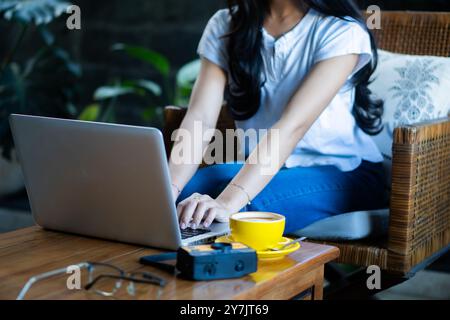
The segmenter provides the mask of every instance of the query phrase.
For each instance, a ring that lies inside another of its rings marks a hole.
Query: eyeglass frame
[[[121,280],[129,281],[132,285],[134,282],[139,283],[154,284],[163,287],[167,284],[164,279],[147,272],[127,272],[116,266],[111,264],[99,262],[90,262],[88,261],[75,264],[70,266],[78,267],[79,269],[86,268],[89,274],[88,283],[84,286],[83,290],[90,290],[97,282],[103,278],[108,278],[117,279],[114,290],[110,292],[95,290],[96,293],[106,297],[110,297],[114,295],[121,286]],[[23,300],[25,296],[31,288],[36,282],[50,278],[67,272],[68,266],[66,267],[46,272],[33,276],[28,280],[19,293],[16,300]],[[111,268],[117,270],[120,275],[110,274],[101,274],[94,278],[92,278],[91,268],[96,266],[102,266]],[[141,275],[144,279],[135,278],[136,275]],[[118,287],[117,284],[120,280],[120,284]]]

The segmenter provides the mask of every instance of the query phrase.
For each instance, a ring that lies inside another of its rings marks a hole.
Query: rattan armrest
[[[388,259],[389,269],[405,272],[450,243],[450,118],[441,119],[404,126],[395,129],[394,134],[393,150],[392,183],[388,249]]]

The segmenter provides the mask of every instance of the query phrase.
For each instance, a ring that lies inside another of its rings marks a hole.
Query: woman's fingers
[[[195,229],[203,223],[203,227],[209,227],[215,219],[220,222],[225,222],[228,220],[224,210],[218,202],[207,195],[193,194],[192,196],[180,202],[177,208],[177,213],[179,217],[180,226],[183,230],[189,226]]]
[[[205,217],[203,224],[203,226],[207,228],[208,227],[211,225],[215,218],[217,214],[217,212],[216,208],[208,208],[210,209],[206,210],[205,214],[204,218]]]
[[[189,201],[188,201],[182,205],[180,217],[180,227],[183,229],[187,228],[191,220],[197,206],[198,202],[198,200],[193,199]]]
[[[206,212],[209,208],[210,207],[206,201],[200,201],[197,206],[193,215],[191,228],[195,229],[200,225],[203,218]]]
[[[178,219],[181,223],[181,217],[183,210],[185,204],[183,203],[179,203],[176,208],[177,212]]]

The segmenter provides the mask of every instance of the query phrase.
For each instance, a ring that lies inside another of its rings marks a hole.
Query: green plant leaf
[[[100,114],[101,108],[99,104],[93,104],[86,107],[79,116],[78,118],[79,120],[88,121],[96,121],[98,118]]]
[[[26,78],[32,74],[35,68],[38,63],[45,55],[48,51],[49,49],[46,47],[39,49],[32,57],[25,62],[25,65],[23,75]]]
[[[121,85],[128,86],[138,88],[142,88],[156,96],[160,97],[162,93],[162,89],[160,85],[150,80],[140,79],[142,80],[134,80],[124,81]]]
[[[170,62],[166,57],[159,53],[155,51],[139,46],[133,46],[120,43],[113,45],[112,50],[121,51],[126,52],[129,56],[134,58],[145,62],[151,65],[161,74],[166,77],[168,77],[170,73]]]
[[[176,76],[176,91],[175,104],[181,106],[187,106],[189,102],[190,96],[192,92],[192,89],[200,71],[201,65],[201,60],[194,60],[184,65],[178,72]]]
[[[42,25],[38,27],[38,29],[39,33],[47,46],[51,46],[54,45],[55,41],[55,37],[54,36],[49,30],[46,26]]]
[[[113,104],[110,104],[102,115],[100,119],[100,121],[104,122],[115,123],[116,123],[116,112]]]
[[[71,3],[61,0],[2,0],[0,3],[0,13],[3,13],[4,18],[8,20],[15,20],[27,24],[33,23],[36,25],[47,24],[64,13],[71,4]]]
[[[82,73],[81,66],[73,61],[68,53],[63,49],[59,47],[53,47],[52,50],[53,54],[64,63],[67,70],[77,77],[80,77]]]
[[[182,87],[192,87],[196,80],[199,74],[201,66],[201,61],[198,59],[188,63],[181,67],[176,76],[177,86]]]
[[[135,91],[134,89],[129,87],[115,86],[105,86],[97,88],[97,89],[94,94],[94,100],[98,101],[105,100],[132,93],[136,92]]]

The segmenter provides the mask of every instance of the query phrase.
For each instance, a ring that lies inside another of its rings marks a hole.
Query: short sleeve
[[[349,78],[350,79],[359,71],[371,61],[373,56],[372,51],[370,37],[368,31],[363,28],[357,20],[346,20],[335,18],[333,17],[330,21],[321,28],[322,30],[319,35],[317,48],[315,52],[314,63],[340,56],[351,54],[355,54],[359,55],[359,61]]]
[[[204,58],[219,66],[226,71],[228,70],[228,58],[226,44],[227,39],[223,37],[228,32],[230,19],[229,10],[224,9],[218,11],[209,21],[204,31],[198,46],[197,52],[201,58]]]

